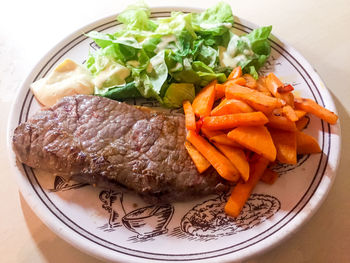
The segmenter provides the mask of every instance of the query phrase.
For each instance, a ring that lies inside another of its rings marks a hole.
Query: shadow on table
[[[20,195],[21,206],[23,213],[28,229],[31,234],[32,238],[41,252],[46,261],[51,263],[72,262],[85,262],[83,263],[95,262],[93,263],[104,262],[81,252],[77,249],[59,237],[55,234],[45,225],[42,222],[34,213],[26,202],[21,194]]]

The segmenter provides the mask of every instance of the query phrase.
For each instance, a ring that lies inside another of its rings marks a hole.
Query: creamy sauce
[[[254,55],[254,53],[251,49],[249,40],[244,37],[240,38],[246,43],[248,48],[247,48],[242,51],[243,52],[238,54],[238,50],[236,49],[239,38],[237,35],[233,35],[228,45],[227,49],[224,47],[220,46],[219,49],[219,53],[220,65],[223,67],[234,67],[238,66],[239,62],[242,62],[248,59],[248,57]]]
[[[40,103],[46,106],[50,106],[54,105],[57,101],[66,96],[74,95],[79,94],[87,94],[85,95],[93,94],[94,89],[94,85],[92,81],[92,76],[90,72],[83,66],[78,64],[70,59],[66,59],[51,72],[48,76],[37,81],[31,84],[30,87],[36,98]]]
[[[130,69],[121,65],[117,63],[111,63],[105,67],[105,69],[100,72],[99,73],[93,80],[94,84],[95,84],[96,88],[100,89],[104,87],[108,87],[117,85],[121,85],[125,83],[125,79],[130,75]]]
[[[174,42],[176,41],[176,37],[173,35],[168,35],[170,36],[166,36],[162,37],[160,43],[158,43],[157,48],[155,50],[156,54],[157,53],[163,50],[167,47],[169,43]]]

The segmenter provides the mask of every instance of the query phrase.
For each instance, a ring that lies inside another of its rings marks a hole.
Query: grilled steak
[[[106,180],[135,191],[143,196],[163,200],[181,200],[197,196],[226,191],[229,187],[225,181],[211,168],[202,174],[198,173],[184,146],[185,137],[184,116],[180,114],[174,115],[154,111],[144,108],[139,108],[105,98],[96,96],[77,95],[65,98],[52,107],[38,112],[28,121],[19,125],[14,131],[13,142],[13,148],[20,162],[34,168],[39,168],[53,173],[58,172],[69,174],[75,180],[98,184]]]

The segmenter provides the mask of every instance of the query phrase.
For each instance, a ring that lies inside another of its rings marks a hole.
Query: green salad
[[[170,108],[180,107],[185,99],[192,101],[199,90],[210,82],[216,79],[220,83],[225,82],[228,75],[234,67],[241,66],[244,73],[248,73],[257,78],[257,72],[264,64],[270,54],[270,46],[267,40],[271,32],[272,26],[258,28],[246,35],[241,36],[235,35],[232,31],[234,20],[231,8],[228,4],[221,2],[201,13],[192,13],[172,12],[169,18],[150,19],[150,9],[143,1],[129,7],[118,16],[117,20],[122,23],[121,29],[112,34],[91,31],[86,35],[93,39],[100,48],[96,51],[90,53],[86,61],[85,65],[93,75],[95,87],[94,94],[118,100],[137,97],[152,98],[156,99],[163,105]]]

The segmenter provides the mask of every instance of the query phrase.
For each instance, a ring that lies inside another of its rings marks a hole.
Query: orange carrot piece
[[[207,129],[212,130],[230,129],[239,126],[254,126],[263,125],[267,123],[268,122],[268,118],[261,112],[252,112],[248,113],[241,113],[231,114],[219,116],[209,116],[204,118],[203,121],[203,127]]]
[[[290,105],[287,105],[282,108],[283,115],[289,119],[289,120],[294,122],[298,120],[298,116],[296,114],[294,110]]]
[[[183,103],[183,107],[185,115],[185,125],[188,131],[189,130],[196,130],[196,122],[195,117],[190,101],[184,101]]]
[[[244,86],[246,83],[246,79],[243,78],[243,77],[239,77],[235,79],[230,79],[224,82],[224,83],[226,86],[236,84]]]
[[[215,100],[215,90],[216,80],[214,80],[201,90],[197,96],[195,98],[192,104],[192,107],[194,112],[196,116],[201,117],[207,116],[209,115]]]
[[[260,155],[257,159],[257,161],[250,164],[250,175],[248,181],[244,183],[240,182],[234,187],[230,197],[227,202],[224,209],[225,213],[233,217],[237,217],[240,213],[245,204],[253,190],[256,185],[270,162],[265,158]]]
[[[221,135],[212,136],[209,140],[212,142],[221,144],[234,147],[242,148],[242,146],[240,145],[235,141],[231,139],[225,134],[219,134]]]
[[[229,99],[223,99],[220,103],[219,105],[218,105],[212,110],[210,115],[213,116],[217,116],[231,114],[237,113],[252,112],[253,110],[248,104],[240,100],[233,99],[227,100]]]
[[[207,139],[211,140],[211,138],[217,136],[221,135],[225,135],[226,134],[221,131],[214,130],[210,130],[203,127],[201,128],[201,132]]]
[[[297,153],[296,134],[295,132],[285,131],[277,129],[269,129],[272,138],[277,151],[276,159],[281,163],[290,164],[296,164],[297,162]]]
[[[296,109],[302,110],[312,114],[331,124],[335,124],[337,122],[338,118],[336,114],[321,106],[314,101],[310,99],[304,98],[295,98],[295,101],[294,101]]]
[[[217,100],[225,96],[226,85],[224,84],[216,84],[215,87],[215,100]]]
[[[306,112],[301,110],[294,109],[295,114],[297,115],[298,119],[300,119],[306,115]]]
[[[187,135],[187,140],[192,143],[195,148],[205,157],[222,177],[227,180],[236,182],[239,178],[239,172],[230,161],[213,146],[201,136],[190,130]]]
[[[281,82],[279,78],[273,73],[269,73],[266,79],[266,85],[269,90],[270,91],[272,95],[276,97],[278,93],[278,88],[284,86],[283,82]]]
[[[227,79],[229,80],[238,78],[242,76],[242,70],[241,66],[237,66],[239,67],[235,67],[229,75]]]
[[[284,101],[286,103],[284,104],[290,105],[294,110],[294,97],[293,93],[289,92],[285,93],[279,93],[279,91],[276,95],[276,98],[278,98]]]
[[[268,130],[265,126],[240,126],[227,134],[228,137],[234,140],[238,143],[252,151],[263,156],[272,162],[275,161],[277,151],[270,134]]]
[[[268,96],[272,96],[270,91],[269,90],[266,85],[266,77],[264,76],[259,76],[258,80],[257,81],[257,87],[256,89],[261,92]],[[244,86],[244,85],[245,84],[241,85]]]
[[[246,80],[246,82],[245,86],[252,89],[256,89],[257,87],[257,83],[255,79],[254,79],[252,75],[248,74],[244,74],[242,77]]]
[[[274,184],[274,183],[278,178],[279,177],[278,173],[268,168],[267,167],[260,179],[263,182],[267,184],[271,184],[270,185]]]
[[[322,151],[321,150],[318,143],[315,138],[314,138],[311,136],[300,131],[297,131],[296,133],[297,153],[300,154],[306,154],[319,153]]]
[[[278,116],[274,114],[269,114],[271,115],[268,115],[269,122],[267,124],[268,127],[276,128],[288,131],[296,131],[296,126],[295,122],[290,121],[290,120],[283,116]]]
[[[185,143],[185,147],[190,156],[194,163],[199,173],[202,173],[209,168],[211,164],[208,161],[192,144],[187,141]]]
[[[302,131],[308,124],[310,120],[308,117],[305,116],[301,118],[296,122],[295,123],[297,130]]]
[[[261,111],[267,114],[271,113],[275,108],[279,108],[284,104],[279,99],[268,96],[260,92],[246,87],[240,86],[236,84],[227,87],[226,90],[226,98],[229,99],[240,99],[246,102],[253,108],[259,111]]]
[[[247,182],[249,178],[249,164],[246,157],[244,152],[242,149],[228,146],[217,143],[213,143],[234,165],[240,173],[244,181]]]

